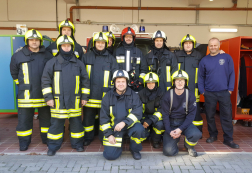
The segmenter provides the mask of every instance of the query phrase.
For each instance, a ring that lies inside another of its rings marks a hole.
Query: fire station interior
[[[76,29],[75,37],[76,41],[80,44],[85,52],[89,51],[92,46],[92,38],[95,33],[103,31],[112,31],[116,37],[116,46],[120,41],[120,33],[124,27],[132,27],[136,32],[136,45],[142,50],[144,55],[148,53],[149,47],[152,43],[151,36],[157,30],[161,30],[165,32],[167,37],[166,45],[173,51],[180,50],[180,42],[183,37],[188,34],[192,35],[196,38],[198,50],[206,55],[210,53],[207,48],[208,40],[213,37],[217,37],[221,42],[220,49],[231,55],[234,61],[235,75],[235,85],[234,90],[231,96],[233,125],[234,129],[234,142],[240,145],[240,149],[232,149],[223,144],[223,133],[220,122],[219,109],[217,104],[216,111],[216,120],[217,128],[219,132],[217,141],[210,144],[205,142],[209,136],[204,108],[204,95],[200,97],[201,107],[201,114],[203,118],[203,137],[195,147],[198,152],[252,152],[252,80],[252,0],[160,0],[156,1],[150,0],[45,0],[1,0],[0,11],[0,50],[1,54],[0,73],[0,154],[19,153],[19,142],[16,133],[16,127],[18,122],[17,113],[18,109],[17,98],[17,87],[11,76],[9,67],[11,57],[16,51],[24,46],[24,35],[21,30],[30,29],[37,29],[44,36],[44,45],[48,46],[59,36],[58,27],[59,23],[66,19],[72,21]],[[40,136],[39,122],[38,120],[39,116],[35,112],[33,123],[33,128],[32,141],[27,151],[21,153],[47,154],[47,146],[42,143]],[[77,152],[71,148],[68,126],[68,120],[66,120],[64,139],[62,147],[58,152]],[[97,135],[91,145],[85,147],[85,152],[102,152],[104,148],[99,140]],[[143,144],[143,148],[142,152],[162,152],[162,147],[158,149],[153,148],[148,138]],[[183,142],[185,138],[182,136],[179,143],[179,147],[180,151],[185,151]],[[123,146],[124,151],[129,151],[129,140],[125,140]]]

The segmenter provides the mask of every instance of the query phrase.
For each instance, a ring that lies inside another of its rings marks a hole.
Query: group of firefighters
[[[26,151],[31,141],[34,110],[38,108],[39,119],[42,142],[48,146],[47,155],[51,156],[55,155],[62,145],[65,129],[65,119],[69,119],[69,131],[71,146],[79,152],[85,151],[83,146],[89,146],[94,138],[96,131],[99,131],[99,138],[104,146],[103,156],[109,160],[115,160],[121,155],[124,138],[128,135],[130,142],[130,150],[134,159],[141,159],[142,142],[150,136],[154,148],[159,148],[163,140],[163,153],[168,156],[175,156],[178,152],[178,144],[181,134],[185,135],[184,145],[190,155],[196,157],[197,153],[194,147],[202,136],[203,121],[200,113],[199,98],[200,92],[198,88],[203,88],[202,95],[206,91],[207,95],[214,94],[206,107],[223,98],[218,89],[214,89],[210,79],[214,66],[208,69],[206,61],[199,70],[200,62],[203,56],[195,49],[196,41],[194,37],[188,34],[181,41],[182,50],[173,54],[166,45],[167,38],[164,32],[159,30],[155,32],[152,37],[153,43],[148,54],[144,56],[140,49],[135,46],[136,35],[133,29],[129,27],[122,29],[120,45],[115,49],[115,37],[112,32],[99,32],[94,35],[91,51],[84,54],[81,47],[74,38],[75,28],[71,21],[65,20],[59,24],[59,35],[56,41],[46,48],[43,45],[43,37],[38,31],[33,29],[26,32],[25,37],[25,46],[13,55],[10,64],[10,71],[13,78],[18,87],[18,124],[16,131],[19,139],[20,151]],[[215,57],[225,55],[226,59],[220,62],[218,58],[218,62],[225,71],[217,70],[216,73],[224,73],[228,75],[232,73],[232,58],[227,54],[219,54],[219,41],[216,37],[209,41],[210,56]],[[230,112],[220,110],[224,134],[224,144],[234,148],[240,148],[233,141],[232,136],[233,130],[230,124]],[[208,129],[211,137],[207,139],[208,143],[214,142],[217,138],[218,131],[210,121],[214,120],[214,104],[207,113]],[[232,79],[227,79],[227,84],[223,84],[221,91],[232,91]],[[224,67],[225,60],[231,67]],[[223,101],[231,105],[230,101]],[[82,106],[83,108],[83,121],[82,118]],[[209,99],[206,98],[206,104]]]

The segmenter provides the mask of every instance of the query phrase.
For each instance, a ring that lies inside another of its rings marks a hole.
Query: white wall
[[[238,33],[209,33],[209,26],[176,26],[176,23],[185,24],[195,24],[196,18],[196,11],[150,11],[114,10],[80,10],[80,20],[83,21],[90,20],[94,22],[123,23],[134,23],[140,26],[139,19],[144,19],[143,26],[144,23],[153,24],[168,24],[166,23],[174,24],[173,26],[153,25],[146,25],[146,32],[152,33],[157,30],[162,30],[167,34],[168,40],[167,46],[177,46],[183,36],[189,33],[195,37],[199,43],[207,43],[209,39],[214,36],[223,39],[239,36],[252,36],[252,27],[238,27]],[[56,28],[56,0],[1,0],[0,11],[0,27],[14,27],[18,24],[26,24],[29,28],[33,27],[50,28]],[[209,24],[217,26],[222,25],[243,25],[247,24],[252,25],[252,11],[199,11],[199,24]],[[87,6],[138,6],[138,0],[80,0],[80,5]],[[83,24],[75,22],[76,32],[76,40],[82,45],[86,45],[86,38],[92,36],[93,32],[101,31],[102,27],[101,25],[93,25]],[[188,0],[142,0],[140,4],[144,7],[188,7]],[[66,4],[64,0],[58,0],[58,20],[61,21],[70,17],[69,8],[76,4]],[[227,8],[233,6],[232,0],[214,0],[213,2],[209,2],[209,0],[203,0],[199,7],[223,7]],[[238,7],[248,7],[252,8],[252,0],[238,0]],[[42,34],[55,38],[58,36],[58,32],[54,31],[41,31]],[[0,30],[0,35],[16,35],[16,30]],[[74,19],[76,19],[77,14],[77,10],[74,10]],[[122,29],[129,26],[117,25]]]

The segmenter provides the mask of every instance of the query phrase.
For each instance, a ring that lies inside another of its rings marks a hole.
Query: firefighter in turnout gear
[[[135,92],[140,91],[143,87],[143,79],[148,70],[147,66],[143,66],[142,63],[144,61],[143,58],[144,58],[142,53],[140,49],[135,46],[135,39],[136,35],[134,30],[132,28],[128,27],[122,30],[121,37],[121,41],[122,41],[119,46],[114,52],[114,57],[115,55],[119,68],[119,69],[127,71],[129,74],[130,79],[130,83],[129,85]]]
[[[94,35],[93,40],[93,48],[91,48],[91,51],[83,55],[82,62],[86,65],[86,69],[90,80],[91,87],[90,98],[87,104],[83,108],[84,116],[83,121],[83,125],[85,130],[84,145],[85,146],[89,145],[92,141],[94,137],[94,131],[95,117],[100,114],[101,103],[102,99],[105,95],[111,88],[111,81],[113,73],[118,67],[116,60],[106,49],[108,42],[108,37],[104,33],[100,32]],[[102,137],[102,133],[100,133],[100,141]]]
[[[169,156],[174,156],[178,154],[178,143],[180,139],[181,134],[185,135],[185,139],[184,144],[185,148],[188,149],[189,155],[193,157],[197,157],[197,153],[194,147],[197,143],[200,138],[201,138],[202,134],[198,128],[192,123],[195,117],[196,109],[196,99],[194,93],[188,90],[189,77],[187,73],[182,70],[178,70],[173,73],[172,77],[173,87],[169,91],[164,94],[162,101],[162,110],[163,120],[165,128],[165,132],[163,138],[163,151],[164,155]]]
[[[143,65],[148,67],[149,72],[153,72],[157,74],[159,77],[160,82],[160,86],[159,87],[163,90],[161,91],[165,92],[170,89],[172,85],[171,78],[171,74],[177,70],[178,69],[177,64],[177,59],[175,55],[171,52],[170,52],[168,47],[166,45],[167,38],[164,32],[159,30],[155,32],[154,32],[152,37],[153,43],[153,45],[151,45],[151,49],[149,53],[145,56],[143,64]]]
[[[71,38],[65,35],[58,38],[56,42],[58,51],[57,55],[47,63],[44,69],[42,79],[42,89],[45,100],[51,108],[51,125],[48,132],[48,149],[47,155],[51,156],[55,155],[56,151],[60,148],[63,141],[63,129],[65,123],[65,119],[69,119],[70,127],[70,139],[72,148],[75,148],[78,152],[84,151],[83,145],[84,129],[81,122],[81,107],[87,103],[90,92],[90,82],[86,71],[85,66],[79,59],[77,59],[74,53],[75,44]]]
[[[145,127],[145,135],[146,139],[149,135],[151,126],[153,129],[153,133],[151,134],[151,138],[153,143],[153,147],[155,148],[159,148],[160,146],[161,136],[164,131],[164,127],[162,119],[161,108],[161,100],[164,93],[159,87],[159,78],[156,73],[150,72],[145,75],[144,80],[144,84],[145,88],[141,90],[138,94],[143,104],[143,116],[141,120],[141,124],[142,122],[144,129]]]
[[[74,41],[75,46],[74,53],[75,54],[77,58],[81,58],[84,53],[82,48],[80,44],[77,43],[74,37],[75,31],[75,27],[71,21],[68,21],[67,19],[63,21],[59,24],[59,34],[58,39],[61,36],[66,35],[72,38]],[[58,52],[57,44],[58,43],[54,42],[53,43],[49,45],[46,49],[48,51],[54,55],[55,57]]]
[[[116,42],[114,34],[110,31],[111,32],[107,32],[105,33],[108,38],[108,45],[107,49],[110,54],[113,55],[114,51],[115,40]]]
[[[195,119],[194,119],[193,123],[202,133],[203,121],[203,120],[200,114],[200,107],[199,103],[200,95],[198,88],[198,71],[199,63],[203,56],[202,57],[201,53],[194,49],[196,46],[196,39],[191,35],[188,34],[182,38],[181,43],[181,48],[183,49],[175,53],[177,57],[178,61],[178,69],[184,70],[189,76],[190,80],[188,86],[190,90],[191,91],[195,93],[197,107]]]
[[[142,115],[142,103],[137,94],[129,87],[127,87],[129,80],[129,76],[127,72],[123,70],[116,70],[113,75],[114,89],[110,90],[105,96],[102,100],[102,104],[100,116],[100,121],[101,129],[104,135],[103,141],[104,149],[103,155],[106,159],[110,160],[114,160],[118,158],[122,153],[122,145],[123,137],[126,133],[130,138],[130,150],[134,159],[138,160],[142,158],[140,152],[142,149],[141,141],[145,140],[144,135],[144,129],[140,122]]]
[[[43,45],[43,38],[41,34],[33,29],[26,32],[25,37],[25,46],[19,51],[14,54],[11,59],[10,68],[11,75],[18,87],[18,125],[16,129],[17,135],[19,139],[20,151],[24,151],[28,149],[28,147],[31,142],[31,138],[33,126],[33,120],[34,112],[35,108],[39,108],[38,109],[39,120],[41,131],[40,130],[42,141],[45,145],[47,142],[47,132],[50,125],[50,109],[47,105],[44,99],[42,94],[41,83],[41,78],[45,64],[49,60],[53,57],[50,53],[46,51],[45,47]]]

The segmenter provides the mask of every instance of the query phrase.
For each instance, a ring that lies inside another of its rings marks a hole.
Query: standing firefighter
[[[77,58],[81,58],[84,53],[83,54],[83,50],[81,46],[82,45],[79,45],[76,41],[74,37],[75,31],[75,27],[71,21],[66,20],[62,21],[59,25],[59,34],[58,39],[61,36],[66,35],[72,38],[73,42],[74,40],[75,48],[74,53]],[[58,52],[58,49],[56,44],[58,43],[54,42],[45,49],[49,51],[49,52],[53,54],[53,56],[56,56]]]
[[[108,38],[104,33],[100,32],[95,34],[93,38],[93,47],[90,52],[83,55],[82,60],[86,66],[87,73],[90,80],[91,87],[90,98],[88,102],[83,109],[84,114],[83,125],[85,130],[84,145],[85,146],[89,145],[92,141],[94,137],[94,131],[95,117],[100,114],[101,103],[102,99],[105,95],[111,88],[111,81],[113,72],[118,68],[115,58],[107,52],[106,48],[108,44]]]
[[[148,70],[147,67],[142,65],[143,60],[143,56],[141,50],[135,46],[135,40],[136,36],[135,32],[132,28],[128,27],[122,30],[120,47],[117,48],[114,53],[115,56],[119,67],[119,69],[127,71],[129,73],[130,81],[130,88],[137,92],[141,90],[143,82],[143,78]]]
[[[24,151],[28,149],[29,144],[31,143],[31,139],[33,124],[33,120],[34,112],[35,108],[38,108],[40,128],[41,128],[41,135],[42,141],[45,145],[47,142],[47,132],[49,128],[50,124],[50,108],[47,106],[42,94],[41,83],[41,78],[43,71],[45,65],[48,60],[52,58],[52,55],[46,51],[43,45],[43,39],[41,34],[33,29],[26,32],[25,37],[25,46],[19,51],[12,56],[10,66],[10,71],[13,78],[15,82],[18,86],[18,118],[17,135],[19,139],[20,151]]]
[[[202,57],[201,53],[194,49],[196,46],[196,39],[191,35],[188,34],[182,38],[181,43],[181,48],[184,49],[177,52],[176,51],[176,55],[178,59],[178,68],[185,71],[189,76],[190,81],[189,82],[188,86],[191,92],[195,93],[197,107],[195,119],[194,119],[193,123],[202,133],[203,120],[200,114],[200,107],[199,103],[200,95],[198,88],[198,71],[199,63],[203,56]]]
[[[107,49],[110,54],[113,55],[114,51],[115,40],[116,42],[114,34],[110,31],[111,32],[107,32],[106,35],[108,38],[108,45]]]
[[[152,37],[154,45],[151,45],[151,50],[145,57],[145,59],[144,66],[148,66],[149,71],[152,72],[156,73],[159,77],[160,82],[160,86],[159,86],[163,92],[165,92],[170,89],[172,85],[171,78],[171,74],[177,70],[178,69],[177,64],[177,59],[175,55],[171,52],[170,53],[169,49],[165,44],[167,40],[166,34],[162,31],[158,30],[159,31],[154,32]]]
[[[145,138],[149,137],[151,125],[153,128],[153,133],[151,134],[151,138],[153,143],[153,147],[155,148],[159,148],[160,146],[161,136],[164,131],[164,127],[162,119],[161,108],[161,100],[164,93],[159,86],[159,78],[156,73],[150,72],[145,75],[144,80],[144,84],[145,88],[141,90],[138,94],[143,104],[143,116],[141,120],[141,124],[142,123],[144,128],[145,128]]]
[[[195,117],[196,109],[196,100],[193,92],[190,92],[188,89],[189,78],[187,72],[180,70],[175,72],[174,72],[172,76],[173,86],[163,97],[162,104],[162,110],[163,120],[165,127],[165,131],[163,139],[163,151],[164,155],[170,156],[174,156],[178,154],[178,143],[180,139],[181,134],[185,135],[185,139],[184,146],[188,151],[189,155],[193,157],[197,157],[197,153],[194,147],[197,143],[200,138],[201,138],[202,134],[198,128],[192,123]]]
[[[130,150],[132,154],[134,159],[138,160],[142,158],[140,152],[142,148],[141,142],[144,140],[144,128],[139,122],[142,117],[142,105],[141,101],[136,93],[127,86],[129,81],[129,76],[127,72],[123,70],[116,70],[113,75],[113,80],[115,87],[114,89],[109,91],[102,100],[102,106],[101,110],[100,119],[101,128],[103,132],[104,136],[103,142],[104,148],[103,156],[109,160],[114,160],[118,158],[122,153],[122,147],[123,135],[128,134],[130,138]]]
[[[60,148],[63,141],[63,129],[65,123],[65,119],[68,118],[71,125],[70,128],[70,139],[72,148],[75,148],[78,152],[84,151],[83,146],[84,129],[81,122],[81,106],[83,106],[87,103],[88,97],[90,93],[90,82],[84,65],[81,61],[77,59],[73,52],[75,47],[74,41],[69,37],[65,35],[58,38],[56,42],[57,44],[58,51],[57,55],[46,64],[43,74],[42,79],[42,85],[44,98],[47,103],[51,108],[51,125],[48,132],[48,147],[49,149],[47,155],[51,156],[55,155],[56,151]]]

